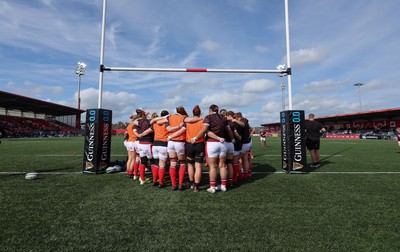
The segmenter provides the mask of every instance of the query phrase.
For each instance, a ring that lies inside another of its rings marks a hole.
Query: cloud
[[[322,62],[324,60],[329,56],[329,52],[327,49],[321,48],[309,48],[305,49],[301,49],[296,51],[292,51],[291,54],[291,60],[292,66],[296,67],[300,67],[309,64]],[[286,62],[286,55],[282,60],[282,62]]]
[[[260,53],[267,53],[269,50],[269,48],[264,46],[257,45],[255,48],[256,51]]]
[[[318,81],[314,81],[308,84],[303,85],[303,90],[309,92],[313,92],[326,91],[338,89],[347,84],[349,83],[342,81],[335,81],[331,79],[326,79],[328,80]]]
[[[187,67],[192,65],[196,65],[197,60],[199,56],[199,52],[198,51],[194,51],[192,52],[181,61],[181,65],[185,67]]]
[[[207,51],[213,51],[219,48],[219,44],[215,42],[210,40],[208,40],[201,42],[199,46],[202,50],[203,49]]]
[[[161,103],[158,103],[157,106],[153,106],[153,107],[164,108],[168,108],[170,111],[175,109],[178,106],[182,105],[186,103],[188,99],[186,97],[178,96],[174,96],[174,97],[166,99]]]
[[[181,97],[183,96],[176,95],[176,96],[168,98],[169,99],[161,99],[156,101],[152,103],[145,104],[144,106],[141,106],[141,108],[151,113],[155,112],[159,114],[162,110],[167,110],[171,114],[176,112],[176,107],[181,105],[185,107],[188,112],[189,112],[187,105],[188,99],[185,97]]]
[[[191,66],[192,65],[196,65],[197,62],[200,56],[202,55],[203,51],[210,52],[217,50],[219,48],[219,44],[215,42],[210,40],[206,40],[198,44],[197,48],[193,51],[188,54],[181,62],[181,65],[185,67]]]
[[[153,55],[157,53],[161,48],[162,44],[162,41],[165,31],[163,31],[162,27],[158,25],[153,28],[153,36],[154,36],[152,41],[149,45],[146,52],[145,51],[145,55]]]
[[[275,113],[280,110],[282,106],[280,105],[283,105],[279,102],[275,101],[271,101],[267,102],[264,106],[263,105],[260,111],[262,112]]]
[[[247,93],[230,93],[226,91],[222,91],[222,92],[204,96],[201,101],[200,104],[202,106],[209,106],[212,104],[216,104],[220,107],[235,108],[242,108],[258,102],[262,99],[256,95]]]
[[[102,95],[102,108],[109,109],[113,111],[113,121],[120,120],[127,121],[129,117],[138,106],[140,102],[140,98],[138,95],[125,92],[115,92],[105,91]],[[85,110],[94,108],[98,108],[98,97],[99,93],[98,89],[91,88],[81,90],[81,109]],[[77,93],[75,93],[75,97],[77,97]]]
[[[241,0],[239,1],[230,1],[231,4],[237,5],[237,7],[241,8],[246,11],[252,13],[261,11],[259,9],[259,4],[258,0]]]
[[[170,88],[164,92],[163,92],[166,97],[173,97],[177,94],[186,95],[196,95],[204,93],[207,93],[212,90],[219,89],[223,89],[224,87],[224,81],[220,79],[216,78],[200,78],[202,79],[191,81],[185,81],[183,84],[179,84],[172,88]]]
[[[379,90],[385,86],[385,82],[383,80],[379,79],[374,79],[366,83],[365,84],[365,85],[361,87],[362,90],[373,91]]]
[[[274,81],[266,79],[254,79],[256,80],[251,80],[245,83],[243,87],[243,91],[245,92],[254,93],[259,93],[264,92],[275,89],[276,88],[276,84]]]
[[[48,6],[50,6],[51,5],[53,1],[51,0],[41,0],[39,1]]]
[[[19,94],[29,96],[33,96],[38,97],[46,95],[46,97],[50,93],[54,95],[60,95],[64,92],[64,88],[60,86],[48,86],[35,83],[27,81],[25,81],[22,87],[20,87],[16,86],[13,82],[8,82],[6,85],[7,88],[13,92]]]

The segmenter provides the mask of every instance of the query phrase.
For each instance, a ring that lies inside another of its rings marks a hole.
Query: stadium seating
[[[3,137],[9,137],[13,138],[24,137],[54,137],[75,135],[79,133],[77,129],[57,121],[48,121],[43,119],[31,118],[18,117],[10,116],[0,116],[0,128]]]

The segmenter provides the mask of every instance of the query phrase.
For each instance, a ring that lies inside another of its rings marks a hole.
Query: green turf
[[[399,149],[395,141],[365,140],[321,140],[321,155],[322,167],[309,174],[289,175],[280,172],[280,143],[278,138],[268,138],[268,148],[262,149],[257,138],[254,138],[254,171],[270,173],[255,174],[250,181],[226,193],[209,194],[205,190],[195,193],[189,190],[181,192],[171,192],[169,187],[161,190],[150,185],[140,186],[135,181],[129,180],[122,174],[105,174],[101,175],[81,174],[83,138],[65,138],[61,139],[3,139],[0,148],[1,157],[0,180],[0,247],[2,251],[210,251],[399,251],[400,218],[398,212],[400,205],[400,182]],[[125,151],[120,137],[114,137],[112,144],[112,160],[125,158]],[[33,181],[25,180],[22,174],[9,172],[27,172],[31,171],[43,172],[39,179]]]

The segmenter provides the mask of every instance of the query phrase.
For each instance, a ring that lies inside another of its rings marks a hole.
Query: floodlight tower
[[[358,87],[358,91],[359,101],[360,112],[362,111],[361,96],[360,91],[360,87],[366,84],[360,83],[356,83],[352,85]]]
[[[80,110],[80,102],[81,104],[80,92],[81,76],[84,75],[86,70],[87,64],[86,64],[82,62],[78,62],[78,63],[75,70],[75,74],[79,75],[78,76],[78,110]],[[80,122],[81,120],[80,116],[80,112],[78,112],[76,119],[76,126],[79,130],[80,128]]]
[[[287,75],[286,73],[279,73],[278,76],[282,78],[281,89],[282,91],[282,98],[281,96],[282,104],[282,111],[286,110],[285,109],[285,88],[286,88],[284,79],[283,77]],[[285,65],[283,63],[282,65],[278,65],[276,68],[281,71],[283,71],[285,69]]]

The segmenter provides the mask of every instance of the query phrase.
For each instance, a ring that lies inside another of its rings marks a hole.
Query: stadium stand
[[[53,122],[47,121],[43,119],[27,118],[10,116],[0,116],[0,128],[2,132],[3,137],[10,137],[14,138],[19,137],[53,137],[64,136],[77,135],[79,134],[79,130],[70,126],[63,124],[60,122]]]
[[[337,138],[358,139],[362,138],[367,139],[393,139],[395,128],[400,127],[400,108],[388,108],[390,109],[375,110],[356,113],[340,114],[315,118],[324,125],[328,132],[323,137],[332,138]],[[272,123],[260,124],[268,130],[275,133],[280,134],[280,122],[276,122]]]
[[[77,120],[84,111],[69,107],[18,95],[1,91],[0,92],[0,130],[2,137],[9,137],[13,138],[24,137],[55,137],[77,135],[82,133],[81,129],[77,128]]]

